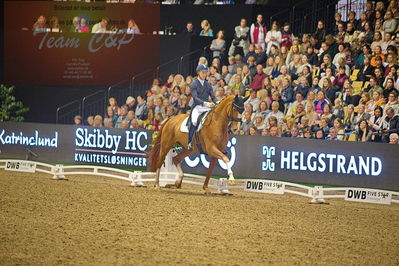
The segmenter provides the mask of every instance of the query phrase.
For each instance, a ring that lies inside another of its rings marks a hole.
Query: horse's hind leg
[[[182,183],[184,175],[181,165],[181,161],[186,157],[192,153],[193,152],[186,149],[183,149],[180,153],[173,158],[173,162],[177,169],[178,170],[179,176],[175,183],[176,188],[181,188]]]
[[[210,161],[210,165],[207,172],[206,178],[204,182],[203,188],[205,191],[205,195],[209,195],[211,194],[208,188],[209,181],[212,175],[213,170],[216,164],[217,159],[213,157],[211,157]]]

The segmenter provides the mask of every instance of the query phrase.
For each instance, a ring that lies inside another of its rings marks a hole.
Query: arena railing
[[[198,49],[196,50],[191,52],[187,54],[182,56],[179,63],[180,67],[180,73],[178,73],[182,75],[185,77],[190,75],[191,76],[195,76],[199,58],[204,55],[203,54],[203,49]]]
[[[105,112],[106,108],[107,98],[106,90],[101,90],[86,96],[82,99],[82,117],[84,121],[88,116],[92,116],[99,115],[103,116]]]
[[[69,124],[73,123],[73,118],[77,115],[81,115],[81,102],[77,100],[71,102],[57,108],[56,113],[56,123],[67,124]]]
[[[179,63],[181,58],[179,57],[173,59],[158,66],[156,70],[156,77],[160,78],[162,81],[166,82],[169,75],[173,73],[179,73],[180,71],[180,65]]]

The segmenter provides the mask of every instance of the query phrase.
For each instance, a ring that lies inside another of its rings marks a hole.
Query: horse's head
[[[242,114],[244,112],[245,108],[245,102],[247,101],[248,97],[244,97],[236,95],[232,103],[233,109],[239,113],[240,114]]]

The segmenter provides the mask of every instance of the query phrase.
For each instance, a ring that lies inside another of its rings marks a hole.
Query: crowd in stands
[[[399,35],[398,31],[399,7],[397,1],[393,0],[386,4],[379,2],[374,6],[372,2],[367,2],[365,10],[357,21],[354,11],[349,12],[347,21],[342,21],[339,13],[335,13],[335,21],[332,27],[326,27],[323,21],[319,21],[314,33],[295,36],[291,33],[289,24],[280,25],[275,21],[270,29],[266,29],[262,15],[258,15],[256,21],[250,26],[244,18],[235,28],[234,38],[231,44],[227,44],[222,31],[217,32],[210,46],[212,53],[209,61],[204,57],[199,59],[198,64],[209,65],[208,81],[213,88],[217,99],[221,99],[227,95],[238,95],[248,97],[242,117],[242,122],[232,124],[231,133],[238,134],[283,137],[296,137],[344,141],[381,142],[398,143],[399,123],[399,76],[398,49]],[[105,114],[88,118],[88,123],[96,127],[146,129],[158,130],[163,120],[177,114],[190,112],[190,106],[193,102],[190,92],[190,85],[196,77],[175,74],[169,76],[167,80],[154,79],[152,86],[145,95],[134,98],[130,96],[120,106],[114,98],[110,98]],[[202,25],[201,35],[211,36],[212,31],[207,20]],[[187,32],[193,31],[192,23],[188,23]],[[76,124],[82,123],[82,118],[76,117]]]
[[[122,29],[118,29],[115,25],[109,25],[110,21],[108,17],[102,17],[100,21],[96,23],[91,26],[90,21],[88,17],[84,15],[78,16],[73,17],[71,21],[67,22],[64,21],[60,22],[57,16],[52,16],[48,22],[45,16],[41,15],[37,19],[33,25],[32,30],[36,32],[66,32],[89,33],[101,33],[118,32],[130,34],[140,34],[140,30],[134,19],[129,19],[126,26],[122,27]]]

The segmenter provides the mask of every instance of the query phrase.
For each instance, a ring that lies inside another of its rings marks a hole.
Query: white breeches
[[[195,106],[191,113],[191,120],[193,125],[196,126],[197,126],[198,118],[201,114],[207,111],[211,110],[211,108],[200,105],[196,105],[198,106]]]

